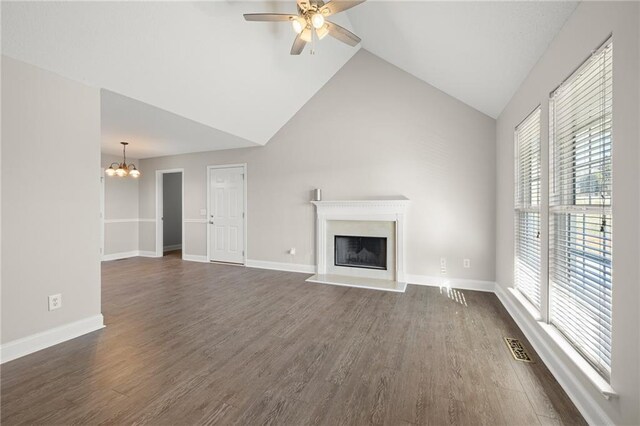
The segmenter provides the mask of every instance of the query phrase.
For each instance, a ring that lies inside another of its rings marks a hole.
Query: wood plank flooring
[[[491,425],[586,424],[582,418],[493,294],[467,291],[448,292],[437,288],[409,286],[404,294],[306,283],[308,275],[184,261],[174,254],[160,259],[138,258],[103,263],[103,309],[107,328],[2,365],[1,374],[1,424],[128,424],[355,425],[376,424],[399,425]],[[514,361],[502,339],[505,335],[521,339],[537,362],[531,365]]]

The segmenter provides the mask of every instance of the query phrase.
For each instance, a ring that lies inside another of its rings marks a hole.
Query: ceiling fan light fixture
[[[325,21],[324,16],[320,13],[314,13],[311,18],[311,22],[314,28],[317,30],[323,27],[325,23]]]
[[[291,21],[292,23],[293,30],[298,34],[300,34],[306,26],[306,21],[301,17],[297,17]]]

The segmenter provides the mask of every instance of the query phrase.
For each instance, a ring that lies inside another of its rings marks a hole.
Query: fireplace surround
[[[388,199],[337,201],[312,201],[316,208],[316,274],[307,280],[311,282],[395,291],[403,291],[406,286],[405,278],[404,253],[405,242],[404,233],[405,228],[404,221],[409,200],[403,197]],[[341,236],[351,240],[352,248],[346,251],[352,260],[336,257],[340,250]]]

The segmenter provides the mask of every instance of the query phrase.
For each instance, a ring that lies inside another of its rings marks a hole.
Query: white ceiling
[[[289,56],[294,33],[287,23],[248,23],[241,16],[247,12],[295,12],[294,0],[238,2],[227,0],[214,2],[2,2],[2,53],[77,81],[108,90],[103,91],[103,145],[107,152],[119,153],[118,141],[130,140],[130,156],[146,157],[264,144],[358,51],[329,37],[318,43],[316,55],[310,56],[307,49],[301,56]],[[352,30],[363,39],[362,47],[492,117],[497,117],[576,6],[578,2],[483,2],[369,1],[331,19]]]
[[[197,152],[256,146],[253,142],[193,121],[150,105],[106,90],[101,90],[101,101],[102,152],[116,155],[120,155],[122,151],[121,141],[128,141],[127,156],[138,159]]]
[[[70,2],[2,2],[2,53],[89,85],[110,90],[259,144],[265,144],[358,50],[332,39],[323,42],[316,55],[303,54],[298,57],[288,55],[295,35],[289,23],[265,23],[245,22],[242,14],[248,12],[296,12],[295,2],[254,1],[250,2]],[[335,21],[350,28],[346,14],[340,14]]]
[[[493,118],[497,118],[522,82],[576,7],[578,2],[572,1],[553,1],[448,2],[414,1],[408,2],[369,1],[347,12],[356,32],[362,37],[362,47]]]

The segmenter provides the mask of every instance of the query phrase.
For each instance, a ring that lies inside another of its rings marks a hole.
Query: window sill
[[[583,357],[566,339],[553,325],[538,321],[541,328],[565,354],[581,371],[588,379],[601,393],[607,400],[613,397],[619,396],[609,383],[600,375],[598,371],[587,362]]]
[[[518,290],[516,288],[510,287],[509,290],[511,293],[520,303],[526,310],[533,319],[538,322],[542,320],[542,318],[538,309]]]
[[[571,361],[583,374],[603,396],[607,400],[618,395],[611,385],[600,375],[598,371],[587,362],[583,357],[566,339],[554,326],[543,321],[539,312],[534,305],[529,302],[516,288],[509,288],[510,292],[524,310],[526,310],[530,317],[536,321],[540,328]]]

